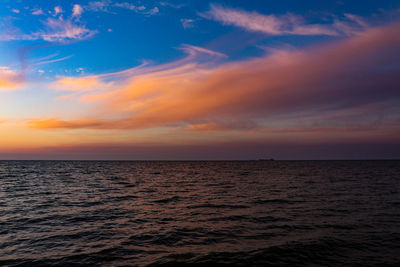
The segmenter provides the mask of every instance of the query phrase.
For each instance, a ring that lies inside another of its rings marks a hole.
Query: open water
[[[0,161],[0,266],[99,266],[193,265],[266,266],[355,266],[359,265],[380,266],[400,266],[400,161],[201,161],[195,162],[135,161]]]

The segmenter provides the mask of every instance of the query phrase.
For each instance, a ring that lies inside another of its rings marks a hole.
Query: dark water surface
[[[330,265],[334,266],[363,265],[380,266],[387,265],[400,266],[400,161],[272,161],[214,162],[151,162],[63,161],[0,161],[0,266],[39,265],[137,266],[150,265],[207,265],[218,264],[252,266],[281,265],[292,266],[301,265]]]

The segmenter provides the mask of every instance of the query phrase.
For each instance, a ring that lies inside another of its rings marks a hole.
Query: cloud
[[[57,19],[48,18],[44,23],[46,30],[32,35],[37,37],[46,41],[53,42],[61,42],[71,40],[79,40],[86,39],[94,35],[97,32],[88,29],[83,25],[78,25],[74,23],[70,20],[65,20],[61,17]]]
[[[266,33],[270,35],[327,35],[334,36],[346,34],[347,35],[352,35],[363,30],[367,27],[366,23],[358,16],[350,14],[345,14],[345,21],[337,20],[331,24],[306,24],[303,17],[291,14],[281,15],[264,15],[257,12],[250,12],[238,9],[228,8],[212,4],[209,11],[200,15],[205,18],[221,22],[225,25],[232,25],[249,31]]]
[[[30,120],[28,123],[29,126],[33,128],[40,128],[44,129],[49,128],[62,128],[66,129],[83,128],[101,128],[103,124],[102,122],[99,122],[95,120],[76,120],[73,122],[63,121],[52,118],[51,119],[41,120]]]
[[[91,37],[98,32],[97,31],[88,29],[84,24],[77,21],[72,21],[72,18],[76,17],[79,10],[74,6],[75,10],[72,16],[65,20],[62,15],[55,18],[51,16],[45,20],[41,20],[42,28],[29,33],[24,33],[17,27],[15,27],[10,19],[2,21],[0,27],[3,28],[0,34],[0,40],[4,41],[23,40],[44,40],[50,42],[63,42],[79,40],[83,40]],[[62,8],[60,7],[55,7],[53,16],[62,13]],[[41,9],[37,9],[32,12],[36,15],[42,14],[44,15]]]
[[[158,3],[162,6],[169,7],[177,9],[179,9],[183,7],[188,5],[188,3],[184,3],[176,4],[170,2],[165,1]]]
[[[0,41],[6,41],[23,40],[37,40],[38,38],[36,34],[32,35],[33,34],[25,34],[18,31],[19,32],[4,32],[0,34]]]
[[[54,9],[54,16],[58,16],[56,15],[63,13],[63,10],[61,6],[55,6]]]
[[[184,18],[180,20],[183,28],[186,29],[193,28],[194,26],[194,24],[195,20],[191,19],[186,19]]]
[[[333,24],[332,27],[334,28],[340,33],[347,36],[350,36],[358,34],[362,29],[367,28],[369,27],[368,23],[361,17],[353,14],[349,14],[348,13],[344,14],[344,20],[342,20],[336,19]]]
[[[400,113],[400,67],[398,63],[400,59],[400,22],[383,27],[372,28],[348,39],[299,51],[280,51],[262,57],[236,62],[218,63],[224,57],[217,52],[191,46],[186,46],[187,57],[177,61],[156,66],[143,66],[117,73],[96,76],[96,82],[80,89],[80,100],[91,101],[101,113],[92,118],[79,118],[68,120],[61,118],[36,119],[30,121],[30,127],[40,129],[145,129],[155,127],[180,128],[187,132],[246,131],[259,135],[296,132],[313,133],[317,136],[330,136],[335,139],[334,133],[354,137],[352,133],[356,132],[359,137],[364,135],[371,138],[386,136],[393,138],[399,129]],[[113,88],[104,92],[105,86],[113,81]],[[80,77],[79,82],[86,78]]]
[[[135,10],[136,8],[136,6],[132,4],[127,2],[122,2],[124,3],[115,3],[115,6],[118,7],[119,7],[131,10]]]
[[[208,55],[213,56],[216,58],[225,58],[227,57],[225,54],[211,50],[196,46],[185,44],[178,48],[184,51],[189,55],[195,58],[198,55]]]
[[[106,84],[107,83],[101,81],[97,76],[87,76],[83,77],[62,77],[60,78],[56,81],[50,84],[50,87],[54,89],[59,91],[70,92],[84,92],[96,90],[99,91],[103,89],[103,90],[112,86],[112,83]]]
[[[66,60],[72,57],[72,55],[68,56],[65,56],[65,57],[46,60],[41,60],[34,64],[37,65],[41,65],[53,63],[61,61]]]
[[[19,28],[14,26],[12,22],[16,19],[12,17],[6,17],[0,20],[0,41],[4,41],[23,40],[33,40],[37,37],[27,34],[23,33]]]
[[[145,6],[141,5],[137,6],[127,2],[121,2],[119,3],[115,3],[114,6],[117,7],[121,8],[126,9],[137,12],[143,12],[146,8]]]
[[[73,11],[72,16],[75,17],[80,17],[83,12],[83,10],[82,6],[78,4],[74,4],[72,11]]]
[[[44,13],[42,9],[32,9],[32,13],[30,14],[35,15],[44,15]]]
[[[130,3],[126,2],[121,2],[123,3],[115,3],[114,5],[117,7],[123,8],[131,10],[137,10],[137,8],[139,8],[134,5]]]
[[[18,73],[14,71],[7,67],[0,67],[0,91],[9,91],[17,89],[22,83],[23,81],[22,76]]]
[[[160,12],[158,7],[154,7],[148,10],[146,8],[144,5],[135,5],[129,2],[114,2],[110,0],[102,0],[100,1],[95,1],[89,2],[85,9],[96,12],[104,12],[116,14],[113,10],[115,10],[115,8],[120,8],[129,10],[134,11],[141,14],[148,15],[154,15]]]
[[[184,130],[191,132],[212,132],[231,131],[240,130],[238,131],[249,130],[253,130],[259,128],[259,125],[258,125],[252,121],[248,120],[241,121],[233,120],[231,121],[213,122],[197,123],[188,125],[186,129]]]
[[[155,7],[149,10],[150,11],[144,12],[144,13],[148,15],[154,15],[158,13],[159,13],[159,8],[157,7]]]
[[[91,11],[100,12],[108,12],[108,9],[111,4],[111,1],[109,0],[102,0],[100,1],[95,1],[89,2],[86,8]]]
[[[16,9],[14,9],[10,10],[14,13],[19,14],[20,12],[20,10]]]

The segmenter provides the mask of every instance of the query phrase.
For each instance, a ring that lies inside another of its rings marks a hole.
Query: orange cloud
[[[16,86],[16,84],[5,79],[0,77],[0,88],[3,90],[7,90],[12,88]]]
[[[211,122],[203,123],[191,124],[187,127],[186,131],[193,132],[209,132],[222,131],[243,130],[253,130],[258,128],[259,126],[255,123],[251,121],[229,121],[227,122]]]
[[[28,125],[33,128],[47,129],[52,128],[67,128],[65,129],[72,128],[95,128],[101,125],[103,125],[102,124],[94,120],[76,120],[72,122],[65,121],[54,119],[56,118],[52,118],[43,120],[37,119],[33,119],[28,121]]]
[[[119,119],[88,121],[80,119],[70,120],[55,119],[31,121],[30,127],[41,129],[67,128],[116,129],[137,129],[164,126],[189,125],[189,130],[209,130],[233,128],[227,122],[234,121],[265,121],[274,125],[286,118],[285,122],[295,127],[298,114],[312,114],[320,120],[325,120],[320,114],[330,114],[340,111],[350,112],[344,116],[352,117],[351,110],[356,107],[368,111],[368,105],[373,104],[387,106],[395,110],[400,101],[400,70],[396,66],[400,59],[400,22],[388,26],[369,29],[357,36],[328,45],[313,47],[303,51],[280,52],[260,58],[231,63],[226,63],[216,66],[196,61],[189,52],[190,60],[183,60],[165,65],[107,75],[114,78],[115,89],[106,93],[93,90],[88,94],[84,94],[80,99],[88,101],[98,101],[98,109]],[[94,88],[96,83],[89,78],[66,79],[72,84],[71,88]],[[365,115],[350,121],[354,126],[359,124]],[[379,108],[373,115],[382,116],[387,111]],[[393,116],[387,120],[395,121],[399,117]],[[195,54],[205,52],[190,50]],[[232,129],[247,129],[242,127]]]
[[[21,79],[22,80],[20,75],[14,71],[6,67],[0,67],[0,91],[7,91],[14,90],[22,83]]]
[[[102,82],[95,76],[88,76],[84,77],[62,77],[56,81],[51,84],[51,87],[57,90],[62,91],[74,91],[83,92],[87,91],[98,90],[105,87],[108,87],[109,85]]]

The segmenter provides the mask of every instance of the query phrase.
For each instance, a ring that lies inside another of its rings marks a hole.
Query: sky
[[[86,1],[2,0],[0,4],[0,159],[102,159],[125,160],[257,159],[264,158],[287,159],[400,159],[400,2],[396,0],[376,1],[308,1],[286,0],[210,1],[204,0],[182,1],[165,0],[155,1],[100,0]]]

